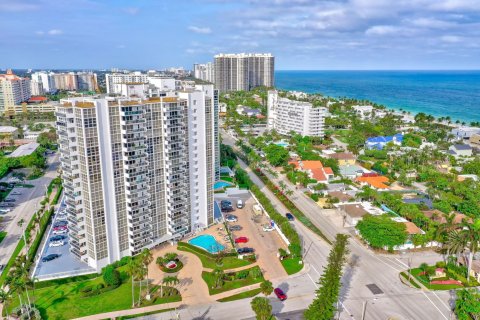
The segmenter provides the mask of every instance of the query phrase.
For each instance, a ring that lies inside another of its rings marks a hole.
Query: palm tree
[[[176,287],[180,282],[180,281],[177,276],[172,276],[170,280],[170,285],[173,286],[174,289],[176,289]]]
[[[145,267],[147,282],[147,300],[149,300],[150,296],[149,286],[148,267],[148,266],[153,260],[153,256],[150,250],[146,248],[142,251],[141,256],[142,262],[144,267]]]
[[[455,216],[454,212],[450,214],[446,214],[445,216],[446,222],[441,224],[437,227],[436,234],[436,238],[441,238],[443,243],[447,242],[449,233],[455,230],[459,226],[454,223]],[[447,250],[446,256],[449,257],[450,255],[450,248],[448,245],[446,246]]]
[[[271,281],[267,280],[266,280],[262,282],[260,286],[261,292],[266,296],[270,295],[273,291],[273,286]]]
[[[214,281],[214,288],[217,288],[222,285],[223,280],[224,276],[224,274],[223,270],[216,268],[218,269],[214,269],[212,273]]]
[[[266,320],[271,318],[272,306],[271,306],[269,301],[267,298],[259,297],[255,297],[251,302],[251,306],[253,311],[255,312],[257,320]]]
[[[0,302],[4,304],[7,319],[9,318],[8,309],[8,300],[10,299],[11,295],[10,291],[7,291],[3,289],[0,289]]]
[[[467,281],[470,282],[470,276],[473,260],[475,253],[479,251],[480,237],[480,219],[476,219],[471,224],[465,221],[460,225],[461,229],[450,232],[448,241],[447,242],[447,247],[453,251],[458,254],[463,253],[465,261],[468,261],[467,274]],[[468,256],[465,255],[466,250],[468,252]]]
[[[23,230],[23,236],[25,245],[27,250],[26,252],[28,253],[28,247],[26,237],[26,230]],[[25,222],[25,221],[23,218],[21,219],[17,222],[17,226],[19,226],[22,230],[23,228],[23,226]]]
[[[127,264],[126,269],[127,274],[131,277],[132,285],[132,308],[136,307],[135,306],[134,287],[134,278],[137,272],[138,266],[137,267],[137,262],[136,260],[132,258]]]

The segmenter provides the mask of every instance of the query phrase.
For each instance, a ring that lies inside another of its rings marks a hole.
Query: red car
[[[248,238],[246,237],[239,237],[235,239],[235,243],[246,243],[248,242]]]
[[[57,226],[59,227],[54,227],[53,229],[58,231],[59,230],[66,230],[69,228],[66,226]]]
[[[275,294],[279,300],[283,301],[287,299],[287,295],[279,288],[275,288],[274,291]]]

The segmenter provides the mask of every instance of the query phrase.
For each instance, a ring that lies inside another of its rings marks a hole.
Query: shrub
[[[103,279],[106,285],[109,286],[119,286],[121,283],[121,277],[119,271],[114,268],[113,266],[110,266],[104,270],[103,275]]]
[[[91,286],[87,286],[83,288],[79,291],[82,293],[87,293],[92,291],[93,289],[93,287]]]
[[[440,261],[435,264],[436,268],[444,268],[446,267],[446,263],[444,261]]]
[[[241,270],[243,271],[238,271],[235,276],[236,279],[244,279],[248,277],[249,273],[249,271],[247,270]]]

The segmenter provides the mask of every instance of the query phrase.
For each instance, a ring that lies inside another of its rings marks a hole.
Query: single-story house
[[[368,138],[365,143],[365,148],[371,150],[371,149],[382,150],[388,143],[392,143],[396,145],[401,145],[403,141],[403,134],[399,133],[396,134],[392,136],[380,136],[376,137]]]
[[[353,153],[345,152],[341,152],[337,153],[334,153],[327,156],[330,158],[337,159],[339,165],[354,165],[356,161],[356,158],[354,154]]]
[[[468,157],[472,156],[472,154],[473,150],[471,146],[464,144],[455,144],[451,146],[450,145],[448,153],[454,156],[455,157],[465,156]]]
[[[455,136],[458,139],[468,139],[475,134],[480,134],[480,128],[476,127],[464,126],[460,126],[462,127],[459,127],[452,129],[451,134]]]
[[[426,217],[433,221],[438,223],[443,224],[447,222],[447,215],[441,211],[436,209],[432,210],[428,210],[422,211],[425,217]],[[457,212],[453,212],[454,216],[455,215],[452,222],[455,224],[459,224],[465,219],[470,219],[469,217],[461,213]]]
[[[345,191],[328,191],[327,194],[329,196],[332,198],[337,198],[341,203],[350,201],[350,200],[354,199],[354,196],[353,196],[349,193]]]
[[[256,116],[261,115],[261,110],[259,109],[255,109],[240,105],[238,105],[236,110],[238,114],[243,115],[249,116],[253,116],[258,117]]]
[[[20,146],[16,149],[10,154],[7,157],[13,158],[16,157],[26,156],[32,154],[39,146],[39,144],[35,142],[31,142]]]
[[[467,180],[465,179],[470,179],[474,181],[479,181],[479,179],[478,175],[474,174],[462,174],[457,176],[457,181],[461,182]]]
[[[343,204],[338,206],[338,207],[342,214],[344,219],[344,226],[348,226],[353,227],[357,225],[359,221],[361,221],[365,215],[369,213],[368,211],[364,209],[362,205],[358,203],[354,204]]]
[[[339,170],[341,175],[346,178],[353,179],[357,177],[362,175],[362,174],[370,172],[370,171],[366,169],[361,166],[355,164],[353,165],[341,165],[339,166]]]
[[[307,160],[303,161],[290,161],[289,164],[293,164],[295,167],[297,169],[304,172],[307,172],[311,178],[316,180],[322,183],[328,183],[328,181],[334,178],[333,170],[329,167],[323,167],[322,161],[314,160]]]
[[[18,138],[18,128],[11,126],[0,126],[0,139],[14,139]]]
[[[374,189],[380,189],[385,190],[383,189],[387,189],[390,187],[385,183],[389,183],[389,179],[387,177],[378,175],[376,176],[361,176],[356,178],[356,181],[360,183],[362,186],[367,185]]]

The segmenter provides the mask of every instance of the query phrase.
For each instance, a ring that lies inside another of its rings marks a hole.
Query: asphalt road
[[[413,267],[423,262],[435,262],[442,258],[434,252],[426,252],[403,255],[379,255],[366,248],[352,237],[350,243],[350,259],[344,273],[341,297],[342,308],[339,319],[361,319],[363,310],[365,310],[365,319],[451,319],[451,302],[454,298],[453,293],[448,292],[425,292],[405,286],[399,281],[399,272],[407,269],[408,259],[411,258]],[[307,251],[305,259],[310,271],[292,281],[288,279],[287,284],[292,284],[292,292],[288,295],[301,297],[315,288],[330,249],[326,243],[304,227],[301,223],[295,221],[294,224],[304,242],[304,246]],[[328,238],[333,238],[336,233],[348,233],[348,230],[338,227],[324,214],[322,209],[308,197],[284,180],[287,185],[294,193],[290,198],[297,206]],[[284,214],[288,211],[279,200],[265,187],[261,181],[241,160],[240,165],[248,172],[254,183],[258,185],[280,213]],[[366,285],[375,284],[383,293],[374,294]],[[234,145],[234,141],[231,137],[223,134],[223,143]],[[289,298],[286,305],[293,304],[299,308],[303,308],[299,302],[295,303]]]
[[[47,159],[48,167],[45,173],[41,178],[24,182],[35,186],[32,188],[15,188],[11,191],[17,191],[21,193],[21,195],[9,195],[9,198],[13,198],[17,199],[15,203],[16,205],[11,212],[3,215],[4,219],[2,224],[7,234],[6,238],[0,243],[0,264],[6,265],[8,261],[19,241],[24,231],[17,224],[22,218],[25,222],[24,227],[28,224],[37,208],[40,208],[40,203],[45,195],[46,188],[54,178],[58,175],[57,170],[59,163],[58,155],[57,153],[53,155],[49,155]]]

